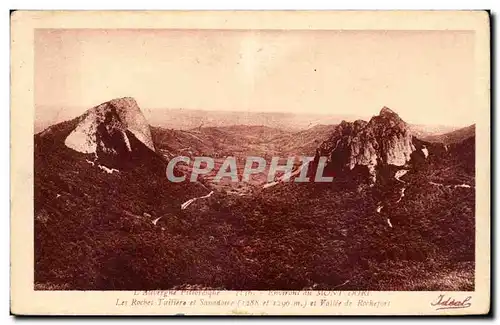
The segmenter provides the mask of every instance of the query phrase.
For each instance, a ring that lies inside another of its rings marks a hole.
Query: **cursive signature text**
[[[449,309],[454,309],[467,308],[471,306],[471,305],[470,301],[472,297],[468,296],[461,300],[458,300],[454,298],[445,296],[446,295],[442,294],[438,296],[438,297],[435,302],[431,302],[431,306],[435,306],[437,311],[438,310]]]

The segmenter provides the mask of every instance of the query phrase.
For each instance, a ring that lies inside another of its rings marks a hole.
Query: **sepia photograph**
[[[478,158],[489,168],[489,156],[477,157],[476,123],[483,140],[489,136],[489,107],[478,107],[478,35],[474,29],[344,28],[211,28],[63,27],[58,28],[45,26],[32,30],[32,90],[33,110],[31,135],[32,175],[32,210],[32,250],[31,288],[34,292],[129,291],[133,297],[120,302],[124,305],[180,305],[179,295],[210,297],[222,292],[267,292],[279,297],[325,293],[318,306],[332,306],[344,304],[327,296],[364,296],[353,301],[358,306],[389,307],[390,302],[369,297],[371,292],[431,292],[426,306],[434,310],[467,309],[478,286],[478,218],[489,221],[489,215],[478,215]],[[246,302],[202,299],[197,306],[266,307],[259,299]]]

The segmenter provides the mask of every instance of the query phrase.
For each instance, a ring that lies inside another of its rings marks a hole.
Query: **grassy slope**
[[[192,155],[204,154],[212,156],[216,153],[220,156],[233,155],[243,157],[250,155],[256,155],[261,157],[306,155],[314,156],[315,150],[322,141],[329,136],[335,125],[316,125],[306,130],[295,132],[290,132],[264,126],[238,126],[216,127],[207,127],[185,131],[155,127],[151,128],[154,141],[161,152],[171,156],[179,154]]]
[[[242,157],[248,155],[276,154],[277,150],[272,143],[272,138],[288,133],[280,130],[261,126],[233,126],[231,127],[207,127],[185,131],[152,127],[152,134],[154,142],[158,144],[160,151],[168,156],[172,156],[180,154],[191,156],[195,156],[206,155],[212,157],[235,156]]]

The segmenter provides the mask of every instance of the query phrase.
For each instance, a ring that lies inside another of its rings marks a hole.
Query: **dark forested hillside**
[[[382,109],[383,116],[371,122],[341,123],[340,127],[319,127],[300,134],[261,126],[245,127],[239,126],[182,131],[152,128],[151,135],[154,146],[147,146],[139,140],[124,118],[102,128],[99,117],[83,126],[96,125],[99,132],[124,132],[118,143],[95,144],[107,154],[78,152],[65,145],[68,135],[83,124],[88,115],[55,125],[35,136],[34,169],[35,285],[36,289],[105,290],[197,289],[258,290],[474,290],[475,210],[475,135],[453,143],[436,143],[412,137],[394,112]],[[225,155],[274,154],[284,155],[319,144],[320,139],[332,142],[327,170],[335,171],[333,182],[319,183],[280,182],[265,187],[266,181],[236,182],[231,190],[215,185],[208,176],[197,182],[172,183],[164,175],[169,158],[181,154],[192,156],[207,154],[217,158]],[[341,169],[334,169],[338,155],[343,157]],[[124,149],[122,139],[127,139],[125,154],[116,151],[117,146]],[[388,161],[402,162],[401,166],[385,163],[381,157]],[[364,160],[374,167],[368,174]],[[412,150],[409,160],[405,162],[406,152]]]

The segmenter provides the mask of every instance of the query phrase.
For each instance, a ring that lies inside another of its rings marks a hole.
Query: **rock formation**
[[[133,98],[119,98],[106,102],[88,110],[88,111],[77,119],[78,122],[76,126],[66,138],[64,143],[68,147],[76,151],[88,154],[94,154],[97,159],[108,166],[119,166],[130,161],[132,156],[137,153],[131,152],[134,150],[138,151],[137,146],[130,145],[138,141],[151,150],[155,151],[150,129],[146,120],[139,108],[136,102]]]
[[[131,151],[130,142],[125,131],[130,131],[135,137],[150,149],[155,151],[150,129],[146,120],[139,108],[136,101],[132,98],[127,97],[112,100],[99,105],[90,109],[79,118],[79,122],[75,129],[69,134],[65,141],[65,145],[74,150],[84,153],[111,153],[121,151]]]
[[[352,170],[357,166],[367,166],[372,182],[376,182],[376,167],[386,165],[403,166],[410,160],[412,152],[416,150],[412,142],[412,136],[410,130],[405,122],[394,112],[385,106],[378,116],[373,116],[369,122],[358,120],[354,122],[349,122],[343,121],[338,125],[329,139],[321,144],[320,149],[321,155],[327,155],[331,164],[339,169],[348,170]]]

